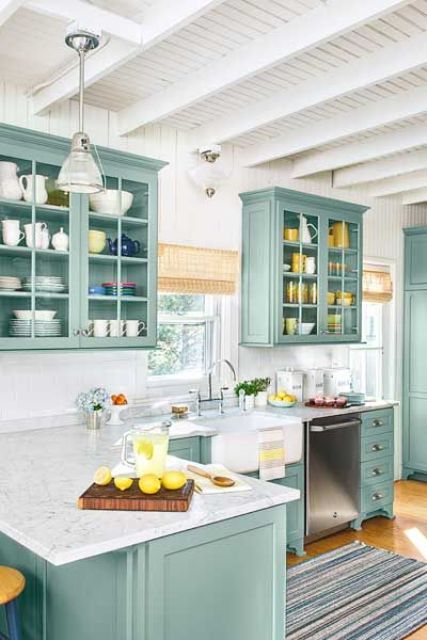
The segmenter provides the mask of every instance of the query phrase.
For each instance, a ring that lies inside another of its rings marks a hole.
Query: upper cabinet
[[[415,289],[427,287],[427,235],[424,226],[404,229],[405,237],[405,289]]]
[[[355,342],[361,341],[361,312],[363,256],[363,227],[362,216],[368,207],[275,187],[267,189],[240,194],[243,206],[242,273],[242,305],[241,344],[251,346],[268,346],[301,343]]]
[[[107,191],[89,197],[75,194],[68,195],[56,189],[55,180],[70,145],[68,140],[13,127],[0,126],[0,346],[1,350],[140,348],[154,347],[156,343],[157,257],[157,172],[165,163],[104,148],[98,148],[105,175]]]

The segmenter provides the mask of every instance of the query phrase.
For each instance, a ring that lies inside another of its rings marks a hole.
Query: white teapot
[[[307,221],[307,218],[301,214],[301,241],[306,244],[311,244],[317,236],[318,232],[315,226]],[[310,226],[314,231],[312,236],[310,230]]]
[[[53,234],[51,242],[54,249],[58,251],[67,251],[69,246],[69,237],[62,227],[61,227],[59,231]]]

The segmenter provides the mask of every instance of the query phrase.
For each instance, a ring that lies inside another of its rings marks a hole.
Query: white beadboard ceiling
[[[427,65],[427,0],[400,2],[397,9],[383,12],[380,18],[365,20],[363,25],[336,32],[341,34],[290,57],[248,77],[243,74],[226,85],[220,83],[213,91],[170,109],[168,115],[157,117],[155,108],[146,119],[147,124],[155,122],[188,132],[189,144],[206,143],[205,131],[213,137],[216,125],[233,118],[238,124],[240,117],[279,96],[280,100],[307,92],[324,78],[333,87],[333,74],[345,74],[347,69],[370,70],[370,55],[374,61],[385,55],[412,47],[416,53],[395,72],[389,70],[372,81],[362,79],[357,89],[337,91],[335,96],[317,100],[315,94],[310,106],[274,112],[274,118],[258,118],[252,128],[250,120],[220,141],[241,147],[242,158],[265,161],[287,156],[297,162],[333,149],[374,140],[381,142],[377,159],[371,153],[365,163],[382,178],[390,171],[393,177],[393,161],[385,169],[381,163],[383,157],[401,157],[404,164],[412,152],[419,152],[427,143],[424,137],[418,145],[415,140],[400,151],[394,141],[388,152],[385,134],[400,133],[410,140],[427,120]],[[354,0],[239,0],[186,0],[179,4],[171,0],[86,0],[88,7],[98,8],[134,22],[137,29],[141,28],[143,45],[122,41],[114,33],[103,37],[103,49],[92,54],[93,63],[108,57],[113,49],[117,58],[104,74],[97,68],[86,91],[86,101],[94,106],[118,112],[119,117],[137,104],[141,111],[141,122],[145,121],[147,104],[154,105],[176,88],[191,86],[193,77],[202,75],[205,67],[208,80],[210,66],[229,56],[248,51],[248,47],[294,21],[295,25],[320,11],[333,12],[338,5],[351,7]],[[75,66],[76,56],[65,45],[63,39],[68,20],[61,11],[40,12],[40,5],[49,0],[28,0],[3,23],[0,34],[0,80],[19,82],[37,100],[39,94],[59,85]],[[339,135],[316,142],[301,153],[291,153],[276,144],[290,136],[294,139],[308,127],[318,126],[332,132],[335,120],[363,116],[364,109],[372,113],[386,111],[382,123],[373,117],[373,126],[354,127],[350,135],[344,135],[345,125]],[[178,11],[177,19],[161,34],[162,17]],[[406,94],[418,97],[413,109],[400,109]],[[74,90],[52,95],[52,105],[73,95]],[[157,29],[155,38],[146,46],[146,31],[151,34],[153,23]],[[348,178],[353,185],[359,172],[366,179],[366,172],[357,171]],[[359,0],[360,6],[368,8],[372,0]],[[73,0],[76,6],[85,7],[85,0]],[[420,54],[416,55],[418,41],[426,45],[418,47]],[[310,161],[299,166],[313,166]],[[361,163],[355,160],[356,169]]]

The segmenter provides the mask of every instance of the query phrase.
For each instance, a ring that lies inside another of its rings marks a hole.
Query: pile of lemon
[[[183,487],[186,483],[187,479],[184,472],[177,470],[169,470],[164,473],[160,480],[155,474],[144,474],[138,481],[138,486],[142,493],[147,494],[157,494],[161,487],[171,490],[177,490]],[[106,466],[101,466],[96,471],[93,478],[94,483],[101,486],[106,486],[113,480],[111,470]],[[121,476],[114,477],[114,485],[121,491],[126,491],[133,485],[134,481],[132,478]]]
[[[276,394],[272,394],[267,398],[271,401],[278,401],[287,402],[291,403],[296,402],[297,399],[295,395],[287,393],[286,391],[280,391]]]

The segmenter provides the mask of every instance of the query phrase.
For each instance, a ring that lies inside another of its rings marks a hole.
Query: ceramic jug
[[[67,233],[65,233],[63,228],[61,227],[59,231],[52,235],[52,245],[55,250],[60,251],[67,251],[69,246],[69,237]]]
[[[122,234],[121,239],[121,255],[126,257],[130,257],[135,255],[139,253],[141,248],[138,241],[134,241],[128,237],[124,234]],[[113,241],[109,238],[106,240],[108,241],[109,251],[111,255],[118,255],[118,239]]]
[[[45,184],[47,179],[47,176],[37,175],[24,175],[19,178],[19,183],[23,193],[24,200],[28,202],[34,202],[37,204],[45,204],[48,199],[48,195]]]
[[[0,197],[3,198],[13,200],[22,200],[22,191],[17,174],[19,168],[14,162],[0,161]]]
[[[311,244],[316,237],[318,233],[316,227],[312,224],[308,222],[306,217],[302,215],[301,218],[301,238],[302,242],[307,244]],[[313,236],[310,232],[310,228],[314,229],[313,230]]]

